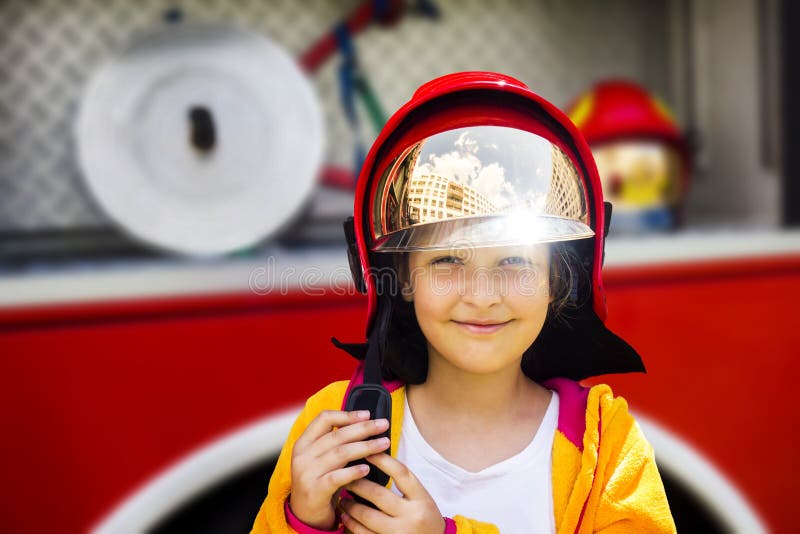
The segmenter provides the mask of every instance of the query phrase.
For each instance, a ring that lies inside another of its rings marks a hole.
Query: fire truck
[[[11,532],[39,531],[57,524],[60,531],[131,532],[246,532],[265,494],[269,477],[289,428],[306,397],[330,382],[348,378],[357,362],[331,344],[330,337],[361,342],[367,303],[349,283],[344,249],[301,251],[276,248],[268,261],[239,260],[222,265],[160,267],[149,272],[117,269],[83,280],[77,275],[43,276],[26,286],[3,281],[4,300],[24,292],[30,302],[4,305],[0,317],[0,346],[2,350],[2,407],[5,430],[2,459],[4,511],[3,530]],[[686,235],[608,242],[605,277],[611,328],[621,333],[644,357],[648,374],[598,377],[627,399],[654,449],[679,529],[710,532],[780,530],[792,524],[793,477],[796,467],[793,386],[800,339],[794,304],[800,296],[800,234],[790,232],[717,235]]]

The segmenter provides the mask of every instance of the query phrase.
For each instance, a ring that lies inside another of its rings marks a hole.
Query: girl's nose
[[[477,307],[486,308],[490,307],[502,301],[504,285],[502,278],[503,273],[497,270],[482,268],[465,270],[465,276],[459,289],[460,295],[463,301]]]

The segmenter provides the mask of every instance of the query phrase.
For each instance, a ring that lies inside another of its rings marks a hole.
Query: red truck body
[[[3,532],[38,532],[50,527],[62,532],[84,532],[100,524],[127,501],[188,456],[237,431],[301,405],[307,396],[331,381],[349,377],[355,361],[329,343],[332,334],[344,341],[362,341],[366,309],[363,295],[312,295],[293,289],[283,294],[258,295],[250,291],[173,297],[146,297],[98,302],[12,306],[0,309],[0,406],[4,431],[0,469],[4,481],[0,494],[4,506],[0,527]],[[797,304],[800,300],[800,256],[800,252],[736,258],[608,267],[604,277],[608,295],[609,325],[642,353],[648,369],[647,375],[615,375],[592,380],[609,382],[617,394],[625,395],[636,415],[651,421],[708,462],[739,492],[764,527],[782,531],[794,523],[794,473],[800,470],[800,460],[795,451],[798,435],[793,401],[800,343]]]

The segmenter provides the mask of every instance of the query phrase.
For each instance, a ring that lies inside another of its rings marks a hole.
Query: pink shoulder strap
[[[544,387],[556,391],[559,396],[559,408],[558,429],[578,450],[583,451],[583,437],[586,426],[586,411],[589,389],[572,380],[564,378],[554,378],[541,383]]]

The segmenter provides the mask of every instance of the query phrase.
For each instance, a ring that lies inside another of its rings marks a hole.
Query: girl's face
[[[543,326],[550,300],[549,287],[549,248],[545,245],[466,249],[451,251],[412,252],[409,256],[409,291],[403,295],[405,299],[413,302],[419,325],[427,340],[430,360],[439,358],[463,371],[476,374],[492,373],[513,365],[518,367],[523,354],[535,340]]]

